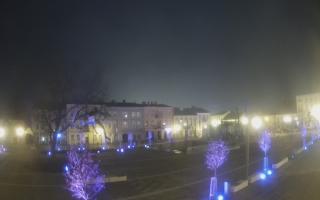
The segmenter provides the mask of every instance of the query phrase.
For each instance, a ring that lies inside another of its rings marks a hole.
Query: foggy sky
[[[152,100],[175,106],[185,106],[196,105],[215,111],[237,107],[261,111],[289,110],[294,108],[294,99],[295,95],[319,90],[319,46],[319,4],[309,1],[276,0],[260,1],[233,1],[229,0],[193,1],[120,0],[108,1],[8,1],[0,2],[0,84],[0,97],[1,109],[19,111],[29,101],[42,94],[46,87],[45,80],[55,77],[57,70],[72,72],[81,81],[87,74],[98,70],[108,90],[109,99],[136,101]],[[83,88],[87,87],[88,81],[84,81]]]

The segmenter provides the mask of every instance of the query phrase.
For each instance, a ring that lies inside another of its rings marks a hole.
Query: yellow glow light
[[[292,117],[289,115],[285,115],[283,118],[283,122],[288,124],[292,122]]]
[[[241,124],[244,125],[248,125],[249,124],[249,120],[248,117],[244,116],[243,115],[240,119]]]
[[[5,135],[5,129],[4,128],[0,128],[0,138],[3,138]]]
[[[221,125],[221,121],[217,119],[215,119],[211,121],[211,125],[214,127],[219,127],[217,126]]]
[[[260,129],[261,128],[263,123],[261,118],[257,116],[256,116],[252,118],[251,123],[252,127],[256,129]]]
[[[23,136],[25,131],[24,132],[24,128],[20,127],[16,128],[16,134],[18,137],[22,137]]]

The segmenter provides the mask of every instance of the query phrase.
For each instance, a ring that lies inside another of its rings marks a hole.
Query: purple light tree
[[[261,136],[259,140],[259,145],[260,149],[264,152],[264,170],[267,170],[268,168],[268,159],[267,154],[271,147],[271,134],[267,131],[265,131]]]
[[[218,182],[217,177],[217,170],[226,160],[229,153],[229,150],[225,143],[223,141],[219,140],[220,141],[215,141],[209,144],[208,149],[206,155],[206,162],[205,162],[208,169],[213,170],[214,170],[214,177],[211,177],[210,188],[210,192],[209,197],[210,199],[214,197],[216,195]]]
[[[105,176],[101,173],[99,169],[99,165],[93,160],[91,154],[87,152],[80,154],[75,150],[71,150],[67,155],[68,164],[65,167],[65,177],[67,188],[72,194],[72,196],[78,199],[85,200],[92,200],[96,198],[99,193],[105,188]]]

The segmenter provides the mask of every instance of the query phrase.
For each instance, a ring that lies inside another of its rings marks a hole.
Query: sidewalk
[[[269,180],[261,181],[261,180],[251,185],[246,189],[240,192],[234,194],[232,199],[239,200],[248,200],[252,199],[257,200],[299,200],[303,199],[314,200],[320,200],[320,187],[319,189],[320,181],[320,143],[314,145],[310,150],[304,152],[300,155],[294,160],[290,161],[284,168],[279,171],[275,172],[274,176]]]

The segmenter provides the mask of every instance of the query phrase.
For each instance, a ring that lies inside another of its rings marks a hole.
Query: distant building
[[[311,94],[300,95],[298,96],[296,98],[297,111],[299,119],[301,119],[302,122],[305,126],[310,127],[314,126],[315,121],[313,117],[311,115],[311,111],[312,107],[316,105],[320,105],[320,93],[313,93]]]
[[[173,108],[169,106],[155,103],[144,103],[140,104],[136,103],[130,103],[123,101],[125,102],[113,102],[97,105],[91,105],[87,106],[90,111],[99,111],[104,110],[103,113],[107,113],[108,116],[100,117],[96,114],[86,121],[81,120],[68,129],[67,132],[68,144],[73,145],[78,145],[83,144],[96,147],[105,145],[110,143],[116,145],[128,143],[131,140],[136,143],[142,143],[146,141],[149,136],[152,141],[159,141],[166,140],[167,136],[173,133],[166,133],[170,130],[172,130],[173,122]],[[74,105],[68,105],[69,107]]]
[[[191,108],[178,109],[178,108],[175,109],[174,122],[174,129],[176,137],[177,137],[184,138],[182,137],[191,138],[200,138],[204,136],[208,133],[208,129],[210,116],[210,113],[204,109],[195,107],[191,107]]]

